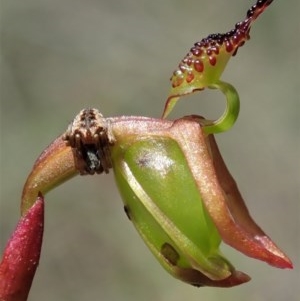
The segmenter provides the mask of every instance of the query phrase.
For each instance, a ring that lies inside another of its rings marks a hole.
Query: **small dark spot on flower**
[[[130,211],[129,207],[126,205],[124,206],[124,210],[129,220],[131,220]]]
[[[161,253],[170,264],[174,266],[176,265],[180,257],[178,253],[173,246],[172,246],[168,243],[164,243],[161,248]]]

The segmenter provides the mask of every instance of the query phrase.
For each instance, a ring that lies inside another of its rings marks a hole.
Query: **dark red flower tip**
[[[44,201],[43,196],[39,193],[38,197],[33,205],[19,221],[16,228],[8,242],[5,248],[2,260],[0,266],[0,301],[26,301],[28,296],[35,273],[39,262],[43,237],[44,221]]]

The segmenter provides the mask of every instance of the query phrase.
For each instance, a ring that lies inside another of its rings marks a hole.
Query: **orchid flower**
[[[249,38],[250,27],[256,18],[271,4],[272,0],[258,0],[248,12],[245,20],[236,24],[234,29],[225,34],[213,34],[195,44],[174,73],[172,77],[172,88],[166,103],[162,118],[154,118],[135,116],[126,116],[105,118],[97,109],[82,109],[68,128],[43,151],[34,164],[23,188],[20,220],[6,247],[0,266],[0,301],[26,301],[39,260],[42,243],[44,222],[44,195],[53,188],[77,175],[107,174],[111,169],[124,204],[124,210],[145,243],[164,269],[176,278],[193,285],[198,286],[232,287],[249,281],[251,277],[237,270],[221,252],[220,247],[222,241],[248,256],[265,262],[277,268],[292,268],[292,262],[276,245],[253,220],[239,191],[237,185],[226,166],[213,135],[228,130],[236,121],[239,111],[239,95],[233,86],[219,79],[228,61]],[[219,89],[224,93],[227,103],[226,110],[218,120],[212,121],[196,115],[187,116],[173,121],[166,119],[180,97],[205,88]]]
[[[197,286],[213,286],[228,287],[240,284],[251,279],[246,274],[236,271],[232,264],[221,254],[219,247],[222,240],[248,256],[261,260],[280,268],[292,268],[292,263],[288,258],[256,224],[251,217],[234,181],[226,167],[213,136],[205,134],[203,130],[206,120],[198,116],[185,117],[174,121],[134,116],[104,118],[97,109],[84,109],[77,115],[64,134],[57,138],[41,155],[36,162],[23,190],[22,207],[24,215],[40,191],[43,195],[50,189],[76,174],[108,173],[111,168],[115,175],[116,182],[123,200],[126,213],[151,251],[165,269],[175,277]]]

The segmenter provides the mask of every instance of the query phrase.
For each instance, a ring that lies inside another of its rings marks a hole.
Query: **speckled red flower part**
[[[39,262],[43,237],[44,223],[44,202],[43,197],[40,193],[34,204],[19,221],[16,228],[6,246],[0,266],[0,301],[26,301],[28,296],[35,273]]]

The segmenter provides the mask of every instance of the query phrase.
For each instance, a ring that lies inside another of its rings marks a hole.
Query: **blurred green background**
[[[224,158],[237,181],[251,212],[258,224],[289,254],[295,265],[294,271],[279,270],[244,256],[226,246],[224,252],[237,268],[251,275],[253,279],[250,283],[231,289],[195,288],[175,280],[162,269],[147,249],[126,216],[112,176],[77,177],[46,196],[46,225],[42,257],[29,299],[33,301],[73,300],[154,300],[175,301],[183,300],[230,301],[299,300],[299,226],[299,188],[300,184],[299,145],[299,0],[276,1],[253,26],[251,39],[231,61],[222,78],[236,86],[241,98],[241,113],[236,125],[231,131],[217,137]],[[160,116],[169,90],[169,78],[175,68],[194,42],[211,33],[228,31],[238,21],[242,20],[253,1],[224,0],[150,1],[141,0],[111,1],[45,0],[9,1],[2,1],[1,15],[1,165],[0,246],[1,252],[19,217],[19,206],[22,187],[36,157],[53,139],[65,130],[68,124],[81,108],[98,107],[105,116],[130,115]],[[210,118],[218,117],[224,107],[224,97],[215,91],[205,91],[180,102],[171,118],[197,112]]]

